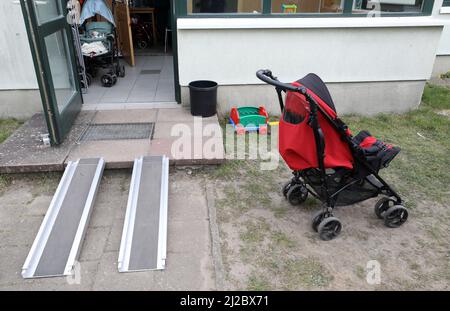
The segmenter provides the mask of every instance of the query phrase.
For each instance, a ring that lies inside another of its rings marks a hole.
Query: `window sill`
[[[450,7],[442,7],[440,10],[440,14],[450,14]]]
[[[181,30],[210,29],[284,29],[307,28],[366,28],[389,27],[423,27],[444,26],[444,22],[432,17],[391,17],[365,18],[353,17],[349,18],[342,17],[340,18],[179,18],[177,21],[177,28]]]

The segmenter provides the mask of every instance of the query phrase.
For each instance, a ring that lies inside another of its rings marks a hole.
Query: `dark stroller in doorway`
[[[152,24],[147,22],[143,22],[141,17],[135,14],[131,19],[131,28],[133,40],[134,43],[137,48],[143,50],[143,49],[152,48],[154,40],[152,36]]]
[[[408,211],[402,204],[402,199],[378,174],[379,170],[388,166],[395,156],[400,152],[400,148],[382,142],[364,131],[355,136],[337,115],[333,101],[325,84],[316,74],[310,74],[291,84],[282,83],[268,70],[261,70],[256,73],[259,79],[275,87],[282,112],[279,128],[279,151],[286,163],[293,171],[293,178],[285,184],[282,190],[284,195],[292,205],[301,205],[310,194],[323,202],[323,208],[313,216],[312,226],[323,240],[331,240],[340,234],[342,227],[340,220],[333,216],[334,207],[354,204],[379,195],[385,195],[375,205],[375,213],[378,218],[383,219],[386,226],[392,228],[400,227],[408,219]],[[287,94],[283,102],[283,92]]]
[[[103,0],[86,0],[83,5],[80,22],[84,31],[80,38],[83,56],[85,60],[88,85],[97,74],[100,68],[107,70],[101,77],[101,82],[103,87],[111,87],[116,84],[118,77],[125,77],[125,67],[121,65],[118,57],[119,53],[117,44],[115,24],[113,14],[115,4],[115,0],[112,1],[112,12]],[[87,18],[93,17],[98,14],[103,17],[106,21],[94,22],[85,22]]]

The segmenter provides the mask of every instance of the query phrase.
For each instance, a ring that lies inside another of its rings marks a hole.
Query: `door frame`
[[[67,21],[67,10],[62,1],[58,0],[62,15],[48,21],[40,25],[36,17],[36,9],[31,0],[20,0],[25,25],[29,42],[42,102],[43,108],[51,143],[53,145],[61,144],[72,127],[74,121],[78,114],[81,110],[81,106],[83,101],[77,65],[77,60],[75,54],[71,27]],[[74,80],[75,91],[62,111],[59,111],[52,75],[45,42],[45,37],[61,30],[65,30],[64,33],[67,40],[67,57],[70,61]]]
[[[178,53],[177,30],[177,20],[182,11],[182,7],[176,3],[181,3],[177,0],[170,0],[170,8],[172,17],[171,18],[172,40],[173,65],[174,75],[175,97],[177,103],[181,105],[181,89],[179,79]]]
[[[115,20],[116,25],[115,26],[116,40],[117,40],[116,44],[118,48],[122,53],[122,60],[129,64],[131,67],[135,67],[135,54],[134,45],[131,27],[131,15],[129,3],[129,0],[124,0],[116,1],[118,0],[113,0],[108,2],[111,6],[110,8],[113,12],[113,16]],[[121,21],[119,22],[117,6],[118,6],[118,3],[124,4],[126,12],[125,21]],[[128,44],[130,48],[130,55],[126,56],[123,53],[123,48],[125,41],[129,41],[125,44]],[[127,38],[122,37],[124,31],[128,32]],[[123,27],[127,27],[126,31]]]

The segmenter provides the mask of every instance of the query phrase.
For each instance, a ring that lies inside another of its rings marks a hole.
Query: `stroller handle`
[[[307,89],[303,86],[294,86],[290,84],[280,82],[277,78],[273,76],[271,70],[265,69],[261,69],[263,70],[258,70],[256,74],[257,78],[275,87],[277,91],[280,105],[281,111],[284,111],[284,105],[283,100],[281,95],[281,91],[288,91],[297,92],[305,96],[306,99],[309,103],[313,110],[317,110],[318,105],[315,99],[308,93]]]
[[[287,91],[299,92],[304,95],[306,95],[307,91],[305,87],[297,87],[290,84],[280,82],[276,77],[273,77],[271,70],[265,69],[261,69],[263,70],[258,70],[256,74],[257,78],[261,80],[282,90]]]

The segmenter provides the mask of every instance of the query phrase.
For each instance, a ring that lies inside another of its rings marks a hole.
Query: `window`
[[[344,1],[340,0],[324,0],[320,1],[316,0],[272,0],[271,11],[273,13],[284,13],[288,14],[299,13],[343,13]]]
[[[188,0],[188,14],[196,14],[207,13],[211,14],[226,13],[262,13],[262,0]]]
[[[422,11],[424,0],[378,0],[374,1],[368,0],[355,0],[354,5],[353,12],[367,14],[371,13],[378,14],[382,12],[393,13],[421,13]]]
[[[443,7],[450,7],[450,0],[444,0],[443,5]]]
[[[258,17],[299,17],[303,16],[308,17],[338,17],[343,16],[347,17],[378,16],[427,16],[431,15],[435,0],[174,0],[176,4],[177,15],[185,17],[247,17],[250,15],[258,15]],[[443,6],[450,6],[450,0],[445,0]]]

